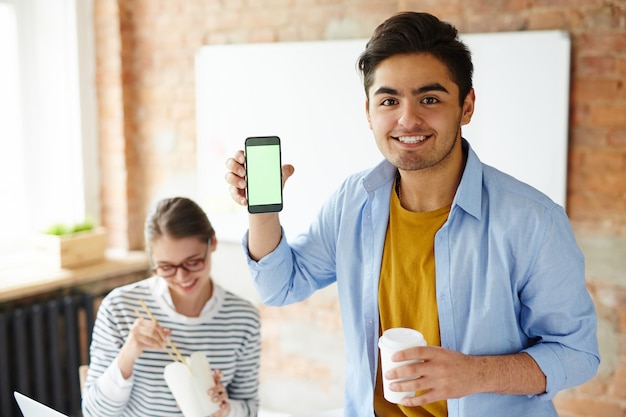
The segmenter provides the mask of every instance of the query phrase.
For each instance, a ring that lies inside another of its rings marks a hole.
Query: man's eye
[[[161,265],[158,267],[161,271],[166,272],[173,270],[175,268],[171,265]]]
[[[432,97],[427,97],[423,99],[422,98],[422,103],[425,104],[435,104],[439,102],[440,101],[436,98]]]
[[[381,105],[384,106],[390,106],[398,103],[397,102],[395,99],[391,99],[390,97],[390,99],[386,99],[381,102]]]

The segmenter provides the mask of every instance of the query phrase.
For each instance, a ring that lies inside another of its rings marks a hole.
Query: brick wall
[[[142,247],[142,224],[148,207],[158,195],[180,193],[192,184],[195,172],[194,54],[199,46],[209,44],[331,39],[368,37],[375,26],[394,12],[402,10],[429,11],[454,24],[463,33],[523,30],[560,29],[569,31],[573,40],[570,115],[569,165],[567,200],[568,213],[587,259],[589,284],[600,318],[600,341],[603,358],[601,372],[589,384],[560,394],[557,403],[562,417],[626,416],[626,255],[626,57],[626,0],[285,0],[93,0],[96,37],[100,148],[102,218],[110,233],[110,246],[134,249]],[[315,302],[291,307],[305,315],[319,307]],[[267,335],[275,332],[276,316],[265,310],[268,326]],[[265,377],[282,367],[273,361],[267,361]],[[336,303],[324,306],[339,314]],[[318,369],[320,379],[330,373]],[[269,354],[274,348],[267,339]],[[537,99],[542,100],[541,91],[537,91]]]

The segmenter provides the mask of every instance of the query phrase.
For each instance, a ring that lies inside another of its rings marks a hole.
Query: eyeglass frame
[[[207,245],[204,257],[200,258],[186,260],[178,264],[169,264],[153,266],[151,269],[152,273],[156,275],[165,279],[168,279],[176,276],[179,268],[181,268],[188,272],[198,272],[202,270],[206,265],[206,261],[209,253],[209,249],[212,243],[212,239],[208,239]],[[173,268],[174,272],[170,275],[164,276],[158,273],[158,270],[163,267]],[[197,269],[190,269],[184,264],[188,262],[198,262],[202,265]],[[151,254],[151,260],[154,265],[153,260]]]

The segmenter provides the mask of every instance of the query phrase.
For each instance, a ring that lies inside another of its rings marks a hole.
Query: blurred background
[[[0,0],[0,146],[3,158],[0,169],[0,338],[11,342],[0,348],[0,415],[14,413],[5,396],[17,387],[42,399],[45,387],[36,387],[37,377],[14,369],[19,350],[13,336],[20,327],[35,324],[32,305],[47,307],[50,300],[59,300],[61,313],[73,311],[64,297],[87,293],[94,296],[76,303],[97,306],[97,300],[112,287],[147,276],[148,263],[143,251],[143,224],[148,208],[160,197],[178,195],[194,197],[197,191],[197,122],[195,56],[200,47],[208,45],[368,38],[375,27],[393,13],[404,10],[427,11],[455,25],[461,33],[475,33],[561,29],[568,32],[572,40],[566,208],[587,261],[587,282],[599,315],[599,341],[603,360],[598,375],[588,384],[560,393],[555,400],[561,417],[622,417],[626,415],[626,124],[626,0],[90,0]],[[258,304],[263,319],[263,351],[261,379],[262,406],[269,411],[296,414],[341,408],[344,378],[342,332],[335,286],[331,286],[302,303],[281,308],[261,306],[250,281],[239,242],[224,240],[214,256],[214,278],[218,282]],[[105,256],[99,260],[67,268],[45,261],[32,236],[56,223],[75,223],[87,220],[104,229]],[[88,337],[81,333],[89,324],[89,308],[76,307],[78,317],[78,361],[84,364]],[[62,398],[62,393],[47,393],[48,403],[73,412],[77,399]],[[74,386],[77,382],[72,375],[60,379]],[[73,355],[63,346],[59,355]],[[23,365],[33,362],[29,355]]]

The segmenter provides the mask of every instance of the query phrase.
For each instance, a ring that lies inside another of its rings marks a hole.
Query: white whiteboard
[[[283,163],[291,163],[297,168],[284,189],[284,208],[280,216],[288,238],[306,229],[322,204],[348,174],[373,166],[382,160],[365,116],[365,95],[355,62],[368,40],[354,40],[205,46],[196,54],[196,95],[198,190],[197,201],[206,209],[221,239],[238,242],[247,228],[247,210],[231,201],[225,181],[225,160],[242,147],[247,136],[277,135],[281,137]],[[563,30],[462,35],[472,54],[475,70],[476,109],[471,123],[463,128],[463,134],[482,160],[540,189],[560,205],[565,206],[566,185],[570,54],[570,38]]]

